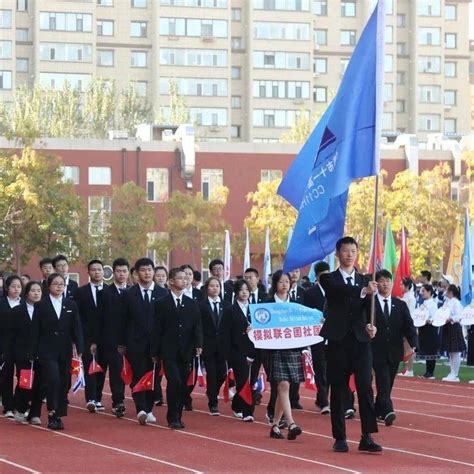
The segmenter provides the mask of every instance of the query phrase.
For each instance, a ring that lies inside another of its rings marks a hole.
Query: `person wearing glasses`
[[[78,284],[74,280],[70,279],[69,273],[69,269],[67,257],[63,255],[57,255],[52,261],[54,271],[61,275],[64,278],[65,284],[63,291],[65,297],[71,299],[75,299],[76,293],[78,289]],[[45,291],[44,297],[48,295],[48,291]]]

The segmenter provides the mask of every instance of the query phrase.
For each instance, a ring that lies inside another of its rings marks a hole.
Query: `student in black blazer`
[[[234,289],[234,282],[229,279],[224,281],[225,272],[224,271],[224,262],[220,259],[213,259],[209,264],[210,275],[219,279],[221,288],[220,295],[221,300],[225,301],[229,303],[233,303]]]
[[[327,371],[326,348],[326,342],[324,339],[322,342],[312,345],[311,348],[316,387],[317,387],[316,404],[320,409],[321,414],[326,414],[330,413],[328,398]],[[329,272],[330,268],[326,262],[322,261],[315,264],[316,283],[305,292],[304,297],[303,304],[308,307],[316,309],[324,313],[326,300],[324,291],[319,282],[321,275]]]
[[[224,311],[230,304],[220,299],[220,282],[218,278],[214,277],[210,277],[205,283],[202,290],[207,297],[199,304],[200,308],[203,333],[203,351],[202,358],[206,367],[207,395],[210,414],[214,416],[219,415],[218,402],[218,395],[226,375],[226,369],[224,352],[221,346],[220,333]]]
[[[221,338],[221,345],[224,351],[224,355],[229,367],[233,368],[236,384],[236,393],[232,400],[232,409],[236,418],[239,418],[246,422],[253,422],[254,403],[249,404],[238,394],[249,378],[249,370],[252,363],[254,363],[256,354],[254,346],[247,335],[250,328],[248,301],[250,290],[246,281],[242,279],[235,282],[234,287],[235,300],[232,306],[225,308],[220,332]]]
[[[150,339],[154,323],[156,301],[167,294],[166,290],[156,285],[153,280],[154,274],[154,262],[148,258],[139,258],[135,265],[139,282],[123,293],[122,304],[122,328],[119,345],[119,352],[127,357],[131,365],[133,373],[133,379],[131,385],[132,389],[145,373],[153,369],[153,365],[150,355]],[[153,391],[140,391],[132,395],[135,404],[138,422],[143,425],[157,421],[152,412],[154,399]]]
[[[162,360],[167,381],[166,397],[168,406],[167,417],[168,426],[173,429],[183,429],[182,415],[184,400],[188,393],[186,385],[193,357],[201,355],[203,344],[201,317],[198,303],[183,294],[185,283],[185,273],[179,268],[172,268],[169,274],[169,281],[170,293],[157,301],[155,320],[151,344],[151,353],[154,361]]]
[[[47,284],[47,279],[50,274],[54,273],[53,261],[50,257],[45,257],[40,260],[39,264],[40,270],[42,275],[41,284],[43,295],[43,296],[48,293]]]
[[[404,350],[403,338],[405,337],[412,348],[417,347],[417,334],[408,308],[405,302],[400,299],[392,297],[391,293],[393,284],[391,272],[382,269],[376,275],[378,290],[375,302],[375,312],[377,332],[371,343],[373,366],[375,377],[377,393],[375,400],[375,409],[378,419],[384,422],[386,426],[392,425],[396,417],[391,398],[391,392],[400,362],[403,358]]]
[[[47,408],[49,413],[48,420],[48,428],[55,430],[65,429],[60,417],[67,416],[67,395],[70,384],[70,374],[73,344],[75,344],[77,353],[80,359],[84,349],[82,329],[76,303],[63,296],[65,281],[61,274],[53,273],[48,278],[49,295],[36,305],[32,323],[32,331],[33,353],[38,358],[44,385],[46,390]]]
[[[9,332],[7,338],[7,345],[6,349],[7,359],[13,361],[15,365],[18,382],[15,391],[14,399],[15,411],[15,421],[21,423],[27,420],[26,413],[29,408],[34,388],[38,390],[39,382],[39,378],[37,372],[37,367],[33,366],[35,372],[35,377],[33,382],[35,386],[29,390],[19,387],[20,377],[20,373],[22,369],[31,369],[34,359],[32,341],[32,321],[35,310],[35,304],[41,300],[42,292],[41,283],[34,281],[29,281],[25,287],[25,298],[21,304],[12,309],[10,316]],[[38,424],[39,419],[31,421],[34,424]]]
[[[379,452],[383,448],[372,440],[371,434],[378,431],[374,406],[372,387],[372,357],[370,341],[375,335],[377,328],[369,324],[369,317],[366,311],[365,297],[376,292],[377,284],[356,272],[354,265],[357,259],[358,243],[351,237],[342,237],[336,244],[336,252],[340,265],[336,271],[321,275],[320,282],[326,296],[327,307],[326,316],[320,335],[328,340],[327,353],[327,370],[330,387],[330,401],[332,432],[335,442],[332,450],[339,452],[348,452],[348,446],[346,441],[344,399],[351,373],[355,373],[362,429],[362,435],[359,447],[360,451]]]
[[[99,342],[101,323],[103,316],[104,309],[103,292],[104,287],[103,276],[104,276],[103,265],[100,260],[95,259],[88,262],[87,269],[90,282],[76,290],[75,299],[81,320],[85,350],[83,356],[83,360],[85,380],[85,388],[84,392],[86,404],[86,408],[92,413],[105,410],[101,402],[102,390],[99,391],[103,386],[105,378],[105,373],[96,373],[89,376],[89,368],[94,359],[98,364],[100,351]]]
[[[20,304],[21,300],[20,296],[22,291],[21,278],[17,275],[11,275],[5,280],[4,287],[4,297],[0,299],[0,365],[4,364],[1,372],[0,383],[0,395],[2,399],[3,413],[6,418],[14,418],[14,405],[13,388],[14,366],[13,361],[7,357],[6,353],[7,347],[7,337],[9,333],[9,326],[11,319],[11,313],[12,309]]]
[[[113,281],[109,286],[104,285],[102,294],[103,310],[101,313],[101,320],[99,342],[99,362],[104,371],[109,370],[109,383],[112,396],[112,412],[119,418],[125,416],[125,407],[124,403],[125,391],[124,383],[121,377],[121,372],[123,364],[123,358],[117,350],[121,336],[122,326],[121,313],[122,315],[122,294],[128,289],[127,283],[129,272],[129,264],[127,260],[123,258],[116,258],[112,264],[113,272]],[[98,397],[101,398],[103,386],[98,386]]]
[[[74,280],[70,279],[69,273],[69,269],[67,257],[63,255],[57,255],[52,261],[55,272],[59,273],[63,277],[65,281],[65,285],[63,294],[65,298],[74,299],[78,288],[78,284]],[[46,292],[43,296],[47,295]]]

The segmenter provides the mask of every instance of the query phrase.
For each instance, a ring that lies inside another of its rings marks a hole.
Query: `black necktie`
[[[252,292],[251,295],[251,303],[254,304],[256,303],[255,293]]]
[[[384,299],[384,305],[383,312],[385,320],[388,324],[389,317],[389,314],[388,299]]]
[[[347,284],[351,286],[352,286],[352,277],[350,276],[346,278]]]
[[[219,302],[215,301],[216,302],[213,302],[214,307],[213,312],[213,317],[216,328],[218,326],[219,316],[219,307],[218,309]]]
[[[99,288],[101,288],[97,285],[93,286],[95,287],[95,298],[96,296],[95,300],[96,306],[97,307],[99,303],[99,294],[100,292]]]
[[[180,298],[177,298],[176,301],[176,306],[179,311],[181,308],[181,302]]]
[[[296,300],[296,290],[294,289],[289,293],[291,293],[290,296],[290,301],[295,302]]]
[[[148,293],[149,290],[148,289],[144,289],[144,300],[146,303],[150,303],[150,301]]]
[[[118,288],[118,291],[120,295],[122,294],[123,290],[123,288]]]

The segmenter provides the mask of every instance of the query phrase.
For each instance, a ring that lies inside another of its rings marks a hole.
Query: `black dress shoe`
[[[177,421],[175,422],[168,423],[168,427],[172,429],[183,429],[184,427],[185,426],[181,423]]]
[[[287,438],[289,440],[295,440],[297,436],[301,435],[302,433],[302,429],[298,426],[296,424],[292,423],[289,428]]]
[[[179,422],[181,429],[184,429],[185,427],[185,425],[180,419]]]
[[[161,398],[159,398],[155,400],[154,405],[157,406],[162,406],[163,404],[163,399]]]
[[[349,451],[348,445],[346,441],[347,440],[335,440],[335,442],[333,446],[333,451],[337,452],[344,453]]]
[[[276,425],[273,425],[270,432],[270,438],[277,439],[284,439],[284,435],[281,432]],[[275,430],[278,429],[278,431]]]
[[[389,412],[384,418],[385,427],[386,426],[391,426],[395,420],[396,418],[396,414],[393,412]]]
[[[292,409],[301,410],[303,409],[303,406],[298,402],[294,402],[296,403],[291,404],[291,407]]]
[[[373,453],[382,451],[382,446],[374,442],[370,434],[365,434],[367,435],[362,435],[359,445],[358,450],[360,451],[364,451]]]
[[[54,415],[49,415],[48,418],[48,428],[52,430],[64,430],[64,426],[60,418]]]

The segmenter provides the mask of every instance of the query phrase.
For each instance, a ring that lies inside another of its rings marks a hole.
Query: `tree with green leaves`
[[[119,118],[120,128],[127,130],[130,137],[135,135],[137,125],[151,121],[151,111],[152,109],[146,98],[140,97],[135,87],[131,83],[122,92],[119,99]]]
[[[83,114],[84,129],[84,135],[99,138],[107,138],[108,130],[113,129],[115,124],[116,93],[115,82],[102,79],[91,80],[84,95]]]
[[[170,78],[168,86],[169,88],[169,106],[166,114],[161,111],[157,113],[155,121],[159,124],[166,125],[178,125],[186,123],[190,123],[190,114],[183,95],[180,93],[178,85],[176,81]]]

